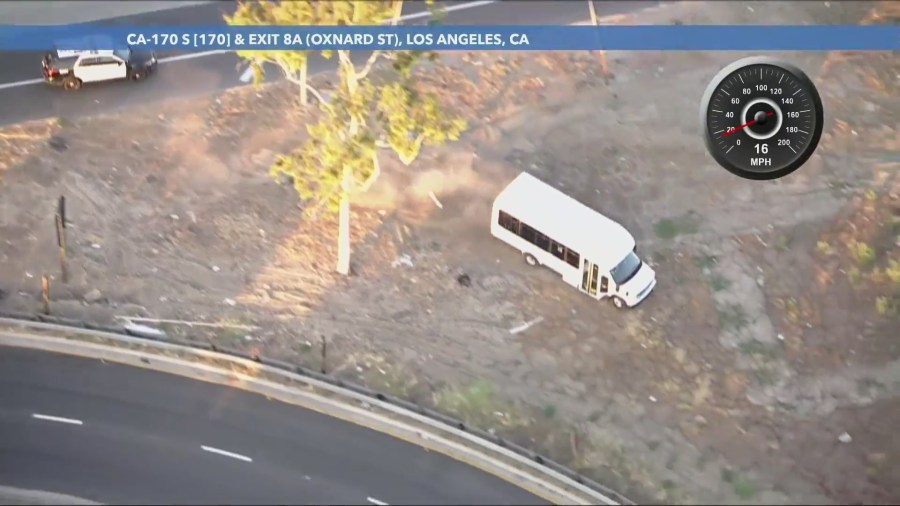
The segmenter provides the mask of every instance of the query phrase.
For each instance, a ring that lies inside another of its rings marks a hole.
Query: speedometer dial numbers
[[[815,85],[801,70],[791,65],[762,57],[753,57],[739,60],[720,71],[706,89],[701,108],[701,121],[707,148],[715,160],[724,168],[741,177],[756,180],[769,180],[786,176],[803,165],[815,151],[821,135],[823,124],[823,110],[821,100]]]

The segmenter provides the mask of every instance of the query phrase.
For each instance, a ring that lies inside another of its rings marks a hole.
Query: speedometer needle
[[[738,132],[747,127],[757,123],[756,119],[750,121],[731,130],[726,131],[723,135],[724,138]],[[774,116],[774,113],[772,112],[767,112],[766,117]]]

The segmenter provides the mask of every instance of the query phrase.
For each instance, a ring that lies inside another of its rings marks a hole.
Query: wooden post
[[[57,240],[59,249],[59,254],[61,273],[62,282],[67,283],[68,279],[66,249],[66,243],[64,219],[60,213],[55,214]]]
[[[41,279],[42,287],[43,311],[45,315],[50,315],[50,283],[48,274],[43,274]]]
[[[327,374],[327,340],[324,334],[321,338],[321,370],[320,368],[322,374]]]
[[[65,196],[60,196],[58,200],[58,206],[57,213],[61,216],[62,220],[62,227],[66,229],[67,222],[65,202]]]

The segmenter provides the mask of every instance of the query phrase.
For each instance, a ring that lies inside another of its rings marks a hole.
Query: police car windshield
[[[131,51],[129,47],[125,49],[118,49],[114,50],[114,54],[123,60],[127,61],[129,60],[131,55]]]

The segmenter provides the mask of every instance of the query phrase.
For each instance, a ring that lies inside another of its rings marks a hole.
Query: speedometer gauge
[[[756,180],[770,180],[786,176],[804,164],[816,149],[823,129],[823,110],[821,99],[815,86],[805,73],[795,66],[765,57],[750,57],[735,62],[721,70],[713,79],[705,91],[701,107],[701,123],[707,147],[711,155],[722,167],[741,177]]]

